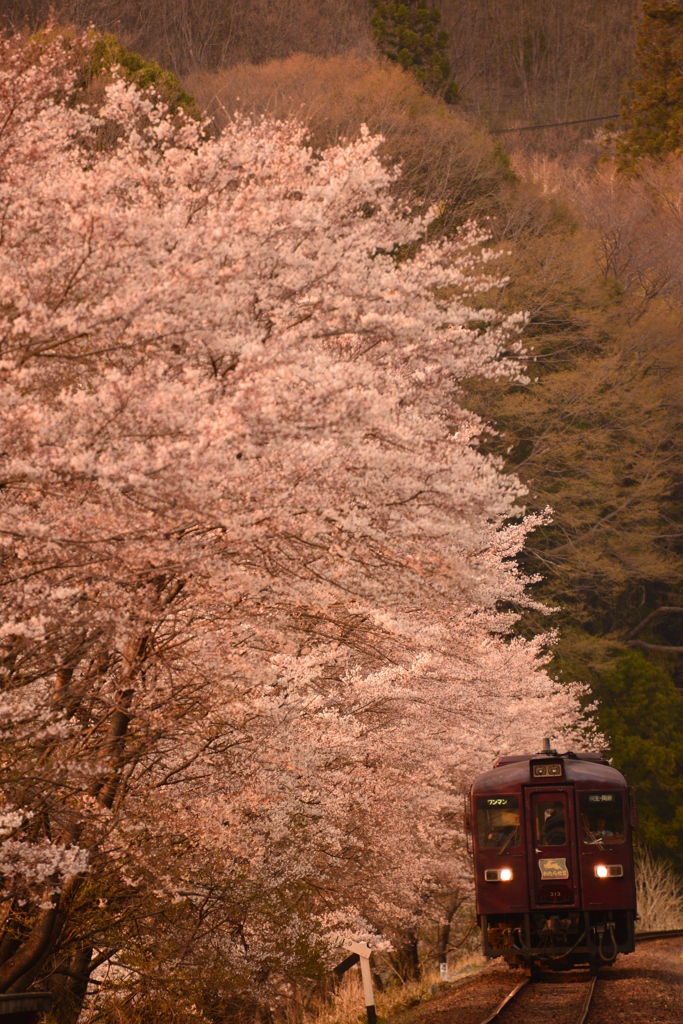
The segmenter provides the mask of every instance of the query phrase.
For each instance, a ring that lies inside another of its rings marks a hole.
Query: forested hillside
[[[683,8],[676,2],[443,1],[440,7],[415,3],[134,0],[5,0],[0,77],[0,197],[6,212],[0,237],[1,544],[0,777],[0,991],[50,983],[60,1024],[76,1021],[84,1005],[102,1022],[265,1020],[314,1012],[344,936],[365,936],[386,953],[386,976],[408,978],[444,952],[471,919],[469,871],[461,823],[461,793],[494,756],[554,737],[562,745],[604,744],[637,793],[643,845],[683,871],[683,104],[676,73],[683,51]],[[499,128],[618,114],[620,119],[505,136]]]
[[[582,0],[569,4],[560,0],[445,0],[438,6],[442,12],[441,28],[450,34],[447,51],[463,105],[494,126],[599,116],[617,113],[623,81],[632,68],[638,0]],[[371,17],[378,5],[364,0],[266,0],[157,0],[152,4],[124,0],[4,0],[6,16],[19,24],[26,17],[34,28],[43,22],[52,8],[58,18],[84,27],[92,21],[99,29],[116,33],[129,47],[157,59],[164,66],[181,75],[200,69],[211,70],[245,61],[258,62],[285,58],[298,51],[328,56],[353,50],[367,56],[373,49]],[[403,6],[390,1],[379,6],[391,9]]]

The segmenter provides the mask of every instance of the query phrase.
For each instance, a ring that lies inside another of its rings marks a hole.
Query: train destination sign
[[[545,859],[539,859],[538,863],[542,879],[566,879],[570,877],[565,858],[547,858]]]

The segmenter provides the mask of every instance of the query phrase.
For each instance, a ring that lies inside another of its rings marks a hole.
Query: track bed
[[[635,953],[619,958],[614,966],[600,970],[584,1024],[683,1024],[683,940],[679,937],[646,942],[638,945]],[[392,1019],[391,1024],[481,1024],[525,976],[522,971],[514,971],[497,965],[410,1011]],[[587,970],[578,969],[564,974],[543,973],[524,986],[495,1018],[495,1024],[575,1024],[580,1020],[589,989],[590,977]]]

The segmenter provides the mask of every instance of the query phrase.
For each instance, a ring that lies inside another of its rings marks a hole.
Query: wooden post
[[[360,961],[361,973],[362,977],[368,1024],[376,1024],[376,1014],[371,972],[369,960],[371,951],[365,942],[360,943],[352,942],[346,948],[353,954],[357,955]]]

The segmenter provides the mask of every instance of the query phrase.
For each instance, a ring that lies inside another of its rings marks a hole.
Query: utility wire
[[[620,114],[610,114],[601,116],[575,120],[527,126],[496,129],[491,129],[489,134],[498,134],[514,132],[519,132],[549,128],[587,123],[592,122],[609,120],[619,118]]]

